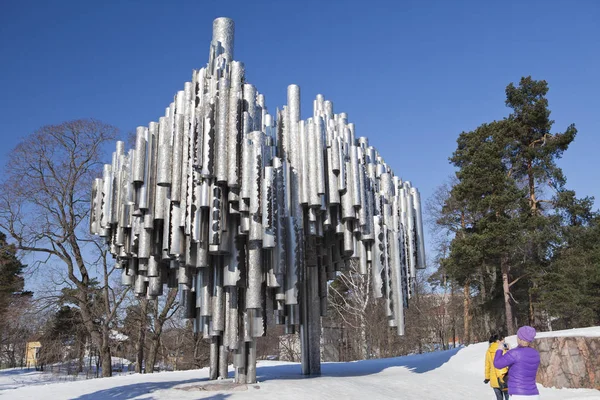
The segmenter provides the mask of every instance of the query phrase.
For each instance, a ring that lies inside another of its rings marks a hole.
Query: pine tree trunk
[[[464,296],[463,301],[463,320],[464,324],[463,341],[464,344],[470,344],[471,339],[470,330],[471,329],[470,322],[470,283],[471,282],[467,281],[464,286],[463,291]]]
[[[480,275],[481,283],[480,290],[482,310],[483,322],[485,332],[487,333],[491,332],[490,319],[489,312],[485,309],[484,305],[487,300],[488,296],[486,285],[486,281],[485,276],[486,267],[485,264],[482,268],[481,277]]]
[[[529,311],[528,325],[533,326],[535,325],[535,313],[534,309],[532,291],[532,290],[531,286],[528,290]]]
[[[515,332],[514,322],[512,310],[512,306],[510,300],[509,272],[509,267],[507,262],[505,258],[502,258],[501,263],[501,267],[503,284],[504,296],[505,310],[506,324],[508,335],[513,335]]]

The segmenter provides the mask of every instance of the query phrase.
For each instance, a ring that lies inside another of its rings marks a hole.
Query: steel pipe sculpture
[[[404,310],[412,293],[416,269],[425,267],[423,233],[419,192],[394,174],[366,137],[356,137],[355,127],[344,113],[334,114],[332,103],[317,95],[312,117],[301,121],[299,86],[289,85],[287,103],[274,117],[268,113],[263,95],[244,79],[244,65],[233,58],[234,22],[227,18],[215,19],[207,67],[193,71],[191,82],[187,82],[157,122],[136,129],[136,147],[126,152],[123,142],[118,142],[110,164],[104,166],[103,176],[93,182],[90,231],[104,238],[122,271],[122,283],[132,286],[137,295],[155,298],[163,294],[163,286],[180,289],[183,317],[191,320],[195,331],[211,341],[210,378],[227,377],[227,352],[233,352],[236,382],[256,382],[256,341],[272,323],[285,325],[288,334],[300,330],[303,372],[307,374],[320,374],[320,319],[327,309],[327,283],[354,258],[361,274],[371,273],[375,298],[384,298],[389,325],[404,334]]]

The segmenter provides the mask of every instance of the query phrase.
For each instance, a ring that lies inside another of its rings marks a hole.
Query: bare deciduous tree
[[[345,324],[358,331],[359,335],[358,339],[361,359],[366,359],[370,358],[371,350],[370,341],[367,337],[367,325],[369,307],[373,301],[371,294],[371,272],[367,270],[367,274],[363,275],[358,272],[358,260],[352,258],[348,263],[348,270],[338,275],[336,282],[332,283],[329,288],[333,295],[332,301],[330,303],[333,310],[343,320]]]
[[[12,368],[25,366],[25,359],[27,343],[33,333],[41,324],[44,319],[36,315],[31,299],[30,293],[23,295],[17,295],[12,297],[7,307],[0,314],[0,368]]]
[[[86,119],[67,122],[57,125],[44,126],[21,141],[11,153],[0,189],[0,228],[9,233],[20,250],[47,256],[46,262],[59,262],[66,277],[64,283],[71,286],[70,299],[80,310],[84,324],[95,346],[99,349],[102,361],[102,376],[111,376],[111,353],[109,343],[110,329],[125,292],[113,290],[110,280],[114,267],[110,265],[103,245],[99,240],[88,235],[86,223],[89,211],[91,181],[99,175],[104,145],[113,141],[116,135],[116,128],[98,121]],[[95,260],[91,260],[90,254],[100,254]]]
[[[161,338],[165,322],[169,320],[177,311],[179,307],[177,300],[178,288],[171,288],[168,293],[166,298],[163,304],[159,304],[159,300],[155,299],[153,304],[152,321],[149,334],[150,347],[146,362],[146,373],[153,373],[160,345]]]
[[[472,222],[472,218],[465,206],[454,199],[451,195],[451,190],[457,181],[457,177],[451,176],[448,181],[437,187],[434,193],[427,201],[425,206],[426,214],[426,221],[432,233],[433,244],[437,254],[433,262],[439,267],[436,278],[440,284],[444,289],[448,285],[454,284],[446,281],[446,273],[443,267],[443,261],[447,256],[449,252],[452,239],[457,235],[464,235],[468,225]],[[465,278],[462,283],[463,303],[463,343],[470,343],[472,330],[471,321],[473,316],[471,287],[475,284],[473,277],[470,276]]]
[[[298,334],[286,334],[279,337],[279,355],[281,360],[295,362],[299,362],[301,358],[301,351],[300,342]]]

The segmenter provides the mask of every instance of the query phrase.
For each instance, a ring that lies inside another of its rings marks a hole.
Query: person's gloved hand
[[[489,379],[485,379],[484,382],[484,384],[488,384],[490,380]]]

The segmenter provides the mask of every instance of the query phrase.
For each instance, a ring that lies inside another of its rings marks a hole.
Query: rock
[[[537,381],[546,387],[567,388],[589,388],[600,389],[600,337],[553,337],[536,339],[532,345],[540,352],[540,365],[537,376]]]

